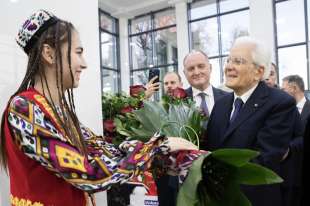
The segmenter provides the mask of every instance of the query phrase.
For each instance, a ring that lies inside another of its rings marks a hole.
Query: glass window
[[[155,28],[160,28],[176,24],[176,19],[174,11],[175,10],[168,10],[161,12],[159,12],[155,14]]]
[[[289,0],[291,1],[286,1],[277,3],[276,6],[276,14],[277,34],[278,46],[290,44],[294,43],[303,42],[305,41],[305,24],[304,9],[304,5],[303,0]]]
[[[220,11],[221,13],[230,11],[235,10],[242,8],[249,7],[249,1],[247,0],[220,0]]]
[[[300,76],[304,79],[305,85],[305,89],[309,89],[308,88],[307,80],[308,82],[307,73],[307,65],[306,46],[304,45],[300,45],[302,46],[297,46],[278,49],[279,63],[279,75],[280,85],[282,85],[282,80],[285,76],[290,75],[294,75],[296,74]]]
[[[154,59],[156,64],[156,65],[160,65],[173,64],[177,63],[177,36],[176,31],[174,26],[173,28],[169,29],[161,30],[155,33],[155,43],[156,55]]]
[[[205,52],[209,57],[213,68],[210,81],[212,85],[218,86],[222,84],[224,79],[223,74],[224,61],[235,39],[241,36],[249,35],[249,0],[218,0],[220,1],[212,0],[201,0],[199,1],[195,1],[190,4],[189,17],[189,24],[191,38],[190,45],[190,49],[199,49]]]
[[[215,58],[213,59],[209,59],[210,64],[212,65],[212,69],[211,73],[210,82],[213,86],[218,87],[221,83],[221,69],[220,65],[219,58]]]
[[[241,36],[245,36],[249,35],[249,12],[250,11],[246,10],[245,11],[233,13],[231,14],[221,16],[221,27],[222,33],[221,31],[222,47],[222,53],[224,54],[228,54],[231,47],[235,39]]]
[[[145,16],[143,17],[142,17],[131,20],[131,34],[139,33],[150,30],[151,28],[151,17],[149,16]]]
[[[103,13],[101,13],[100,16],[100,28],[104,30],[106,30],[110,32],[115,32],[113,19]]]
[[[120,80],[119,72],[113,71],[114,70],[103,69],[102,76],[102,90],[103,92],[116,93],[119,91],[119,78]]]
[[[110,34],[102,32],[101,35],[101,49],[102,55],[101,53],[102,59],[102,65],[111,68],[118,68],[117,61],[116,41],[116,37]]]
[[[99,25],[100,37],[101,47],[100,45],[101,65],[101,71],[102,79],[101,77],[102,85],[102,91],[107,92],[116,93],[120,91],[120,84],[119,77],[120,79],[119,58],[119,43],[118,24],[118,20],[101,10],[99,10],[100,19]]]
[[[216,0],[211,0],[209,1],[198,1],[191,4],[190,15],[190,19],[193,20],[204,17],[209,16],[215,15],[217,12]]]
[[[130,43],[131,49],[132,61],[133,69],[144,68],[148,67],[152,67],[154,65],[152,57],[152,51],[153,49],[151,39],[151,33],[148,33],[144,34],[132,37],[131,40],[132,42]]]
[[[160,68],[160,81],[167,71],[173,70],[177,71],[178,60],[177,47],[177,38],[175,21],[175,12],[173,8],[168,8],[162,10],[153,12],[138,18],[129,21],[132,28],[135,25],[143,25],[141,31],[144,33],[134,33],[136,30],[129,31],[130,51],[130,56],[131,84],[139,84],[146,85],[148,82],[148,73],[151,68]],[[155,93],[154,99],[159,101],[162,91]]]
[[[201,50],[205,52],[208,56],[215,56],[219,55],[219,50],[218,45],[219,47],[218,40],[218,29],[217,18],[211,18],[205,20],[194,22],[190,24],[191,30],[192,48],[197,50]]]

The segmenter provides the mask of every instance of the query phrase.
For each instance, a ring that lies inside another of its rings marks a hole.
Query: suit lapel
[[[212,86],[213,93],[214,97],[214,102],[216,102],[219,98],[220,96],[219,91]]]
[[[310,101],[307,99],[301,113],[301,117],[303,120],[307,119],[308,116],[310,112]]]
[[[234,122],[233,122],[228,126],[226,131],[223,137],[222,142],[241,124],[255,113],[268,99],[267,97],[268,95],[267,85],[263,83],[259,83],[259,84],[250,97],[244,105],[240,111],[239,115],[237,117]],[[230,113],[232,112],[229,112],[229,116],[228,123],[229,125],[230,117]],[[232,107],[232,101],[230,107],[231,109]]]

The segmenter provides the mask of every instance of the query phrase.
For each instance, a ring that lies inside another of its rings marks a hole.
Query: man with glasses
[[[198,107],[200,107],[204,113],[208,116],[210,115],[213,108],[215,102],[223,96],[228,93],[221,90],[213,87],[210,83],[210,78],[212,69],[212,65],[209,62],[208,56],[204,52],[200,50],[194,50],[185,56],[183,61],[184,69],[184,73],[191,87],[186,90],[187,95],[193,99]]]
[[[261,43],[250,37],[239,37],[234,43],[230,51],[225,68],[226,86],[232,89],[234,92],[227,95],[217,101],[214,107],[209,120],[206,134],[203,149],[212,151],[221,148],[241,148],[259,151],[261,153],[252,161],[270,168],[281,176],[281,162],[286,158],[291,138],[296,136],[294,128],[301,123],[295,104],[295,100],[283,91],[267,86],[263,80],[270,74],[270,53]],[[275,185],[261,186],[242,186],[242,190],[250,201],[253,206],[283,206],[280,184]]]

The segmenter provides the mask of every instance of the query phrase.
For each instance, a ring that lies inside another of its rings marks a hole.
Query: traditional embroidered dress
[[[11,99],[5,112],[4,127],[7,154],[11,188],[11,205],[18,206],[85,206],[87,203],[85,194],[108,189],[110,185],[119,182],[124,182],[136,176],[149,168],[150,162],[156,154],[163,152],[163,147],[158,145],[162,141],[153,137],[149,142],[145,143],[135,141],[125,142],[118,148],[111,144],[105,142],[104,138],[93,134],[89,129],[81,125],[82,132],[87,146],[87,155],[82,155],[65,134],[62,128],[55,117],[52,109],[45,98],[32,88],[30,88]],[[171,167],[180,172],[187,170],[191,162],[199,156],[199,152],[190,152],[177,161],[172,161]]]

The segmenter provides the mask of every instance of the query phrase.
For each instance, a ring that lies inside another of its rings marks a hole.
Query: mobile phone
[[[159,80],[160,70],[157,68],[153,68],[155,69],[150,69],[149,71],[149,75],[148,79],[149,81],[156,76],[157,76],[157,77],[153,83],[155,83],[159,82]]]
[[[157,77],[153,83],[155,83],[159,82],[160,73],[160,69],[156,68],[151,69],[149,70],[149,74],[148,79],[149,81],[156,76],[157,76]],[[158,91],[157,89],[156,91]]]

